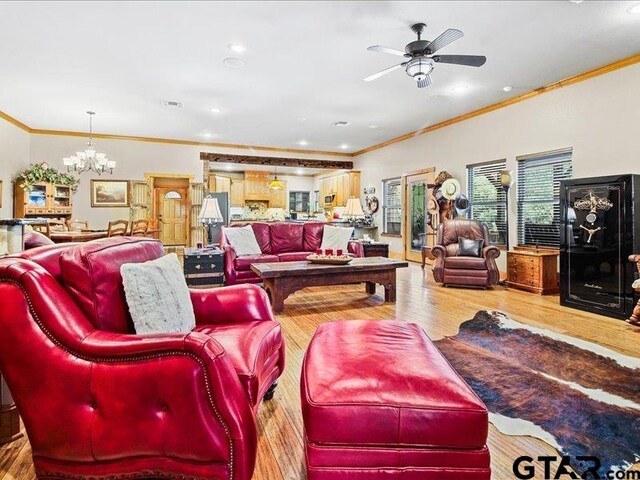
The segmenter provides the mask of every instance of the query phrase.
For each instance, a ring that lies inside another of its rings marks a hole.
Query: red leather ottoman
[[[486,446],[488,427],[488,413],[483,403],[449,364],[418,325],[397,321],[364,321],[331,322],[321,325],[316,331],[304,360],[301,379],[301,395],[305,434],[305,450],[308,480],[487,480],[491,477],[489,452]]]

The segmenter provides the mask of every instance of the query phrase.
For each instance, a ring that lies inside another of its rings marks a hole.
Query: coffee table
[[[408,267],[408,262],[381,257],[367,257],[365,258],[354,258],[348,265],[335,265],[313,264],[306,261],[288,262],[260,263],[252,264],[251,269],[260,276],[269,295],[274,312],[282,312],[284,308],[284,301],[291,293],[307,287],[362,283],[366,283],[366,292],[374,295],[376,283],[382,285],[385,290],[385,302],[396,302],[396,268]]]

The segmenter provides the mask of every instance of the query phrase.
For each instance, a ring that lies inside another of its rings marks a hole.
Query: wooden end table
[[[313,264],[306,261],[273,263],[257,263],[251,265],[251,269],[263,280],[264,286],[270,298],[274,312],[282,312],[284,308],[284,301],[291,293],[307,287],[362,283],[366,283],[366,292],[371,295],[375,294],[376,284],[382,285],[385,290],[385,302],[396,302],[396,269],[408,267],[408,262],[379,257],[354,258],[348,265],[335,265]]]

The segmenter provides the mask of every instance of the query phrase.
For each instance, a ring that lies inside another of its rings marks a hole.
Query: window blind
[[[383,212],[383,232],[388,234],[401,235],[401,219],[402,205],[401,182],[401,178],[392,178],[390,179],[383,180],[383,204],[382,208]]]
[[[471,204],[470,217],[487,225],[493,243],[501,245],[506,244],[506,197],[500,181],[500,170],[506,169],[506,159],[475,164],[467,165],[467,180],[469,199]]]
[[[537,245],[553,247],[559,247],[560,228],[559,211],[560,181],[572,178],[572,148],[559,150],[532,155],[517,157],[518,164],[517,209],[518,243],[522,245]]]

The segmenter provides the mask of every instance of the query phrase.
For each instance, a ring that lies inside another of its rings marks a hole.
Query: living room
[[[640,5],[635,1],[559,1],[517,2],[0,2],[0,226],[0,365],[0,480],[45,478],[386,479],[634,478],[640,471],[640,381],[640,291],[639,152],[634,133],[640,123]],[[151,319],[178,320],[188,302],[192,325],[158,333]],[[164,296],[154,307],[135,305],[129,295],[149,296],[149,284]],[[199,375],[206,380],[193,387],[184,382]]]

